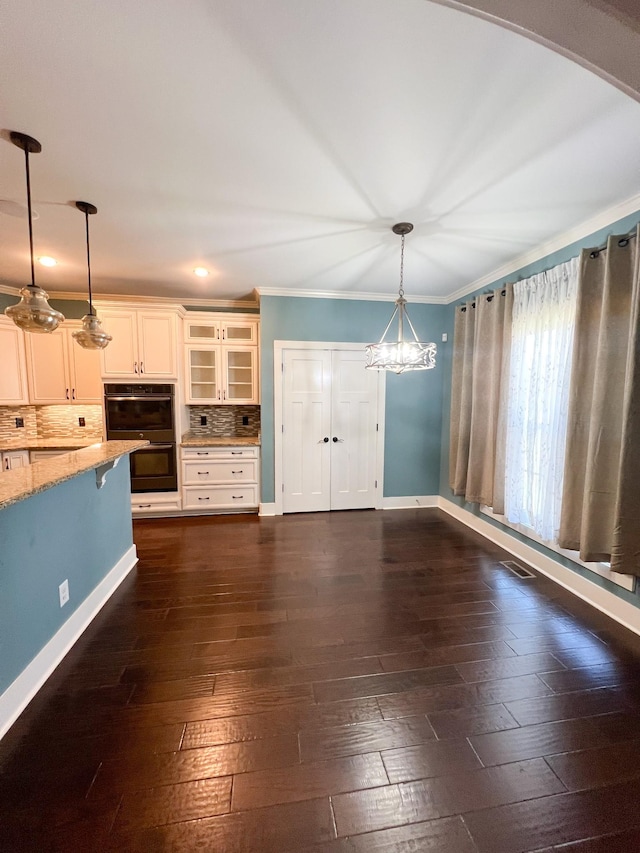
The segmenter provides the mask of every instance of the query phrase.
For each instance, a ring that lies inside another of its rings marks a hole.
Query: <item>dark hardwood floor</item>
[[[316,514],[262,519],[244,516],[135,522],[135,538],[141,561],[0,745],[0,850],[5,851],[141,851],[240,853],[517,853],[558,850],[568,853],[640,852],[640,641],[545,578],[519,579],[498,563],[510,557],[437,510]]]

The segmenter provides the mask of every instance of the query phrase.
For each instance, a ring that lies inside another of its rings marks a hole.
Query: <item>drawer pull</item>
[[[203,456],[207,456],[209,455],[207,451],[198,451],[197,450],[196,455]]]
[[[210,500],[210,496],[204,497],[199,496],[198,499],[200,501],[208,501]]]
[[[234,474],[242,474],[243,472],[243,470],[232,470],[231,473]]]
[[[197,474],[200,475],[209,475],[210,472],[208,471],[198,471]]]
[[[243,455],[243,451],[231,451],[231,455]]]
[[[137,505],[137,508],[140,509],[147,508],[151,508],[151,504],[145,504],[143,505]]]
[[[233,495],[235,496],[232,496],[232,499],[243,499],[244,497],[243,495],[237,496]]]

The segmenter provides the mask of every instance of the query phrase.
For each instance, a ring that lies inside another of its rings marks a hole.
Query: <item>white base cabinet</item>
[[[131,496],[132,515],[135,517],[166,517],[180,514],[182,506],[180,493],[176,492],[157,492],[153,493],[136,493]]]
[[[29,452],[25,450],[18,450],[16,451],[7,451],[0,453],[0,462],[2,471],[7,471],[30,465]]]
[[[232,446],[222,447],[182,448],[182,480],[183,510],[191,514],[220,513],[257,510],[259,503],[259,448],[255,446]]]

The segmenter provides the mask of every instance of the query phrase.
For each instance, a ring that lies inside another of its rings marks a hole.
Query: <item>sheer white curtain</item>
[[[523,524],[548,542],[557,540],[560,520],[567,421],[579,264],[577,258],[514,285],[513,310],[507,417],[505,504],[505,515],[511,522]]]

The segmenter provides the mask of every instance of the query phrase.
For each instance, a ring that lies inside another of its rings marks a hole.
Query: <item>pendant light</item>
[[[387,370],[400,374],[412,370],[433,369],[436,365],[436,343],[423,343],[419,341],[406,309],[403,284],[405,235],[413,230],[412,223],[402,222],[394,225],[391,231],[401,236],[401,254],[399,296],[395,303],[395,309],[379,342],[366,345],[367,360],[366,369]],[[398,316],[398,333],[395,341],[385,339],[396,315]],[[405,338],[405,320],[413,336],[413,340]]]
[[[82,329],[71,333],[74,340],[82,347],[86,349],[104,349],[113,338],[102,329],[101,322],[93,310],[92,300],[90,256],[89,231],[89,214],[97,214],[97,208],[88,202],[75,201],[76,208],[85,214],[88,281],[89,313],[82,318]]]
[[[47,293],[35,284],[35,274],[33,240],[33,230],[29,162],[29,153],[41,153],[41,144],[33,138],[23,133],[10,131],[10,141],[25,152],[26,177],[31,272],[31,283],[20,290],[21,302],[5,308],[5,313],[15,324],[26,332],[43,333],[53,332],[64,320],[64,316],[49,305]]]

